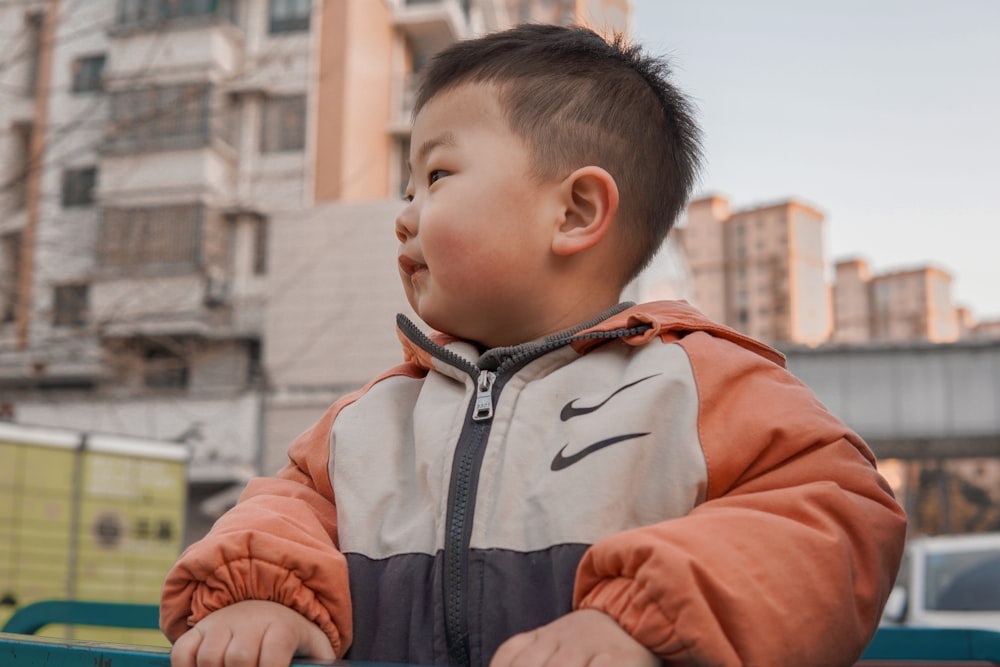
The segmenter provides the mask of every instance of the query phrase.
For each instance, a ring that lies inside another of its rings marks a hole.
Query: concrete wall
[[[338,395],[360,387],[382,371],[403,361],[395,326],[395,315],[401,311],[415,318],[406,301],[399,278],[396,258],[395,217],[402,207],[402,202],[392,200],[355,204],[329,203],[307,211],[272,218],[269,263],[271,267],[265,332],[264,361],[269,386],[273,388],[268,404],[268,462],[282,461],[284,449],[292,438],[311,424]]]

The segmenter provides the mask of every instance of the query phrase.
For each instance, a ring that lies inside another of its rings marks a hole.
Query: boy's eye
[[[446,171],[437,169],[430,171],[428,176],[429,184],[432,185],[436,182],[441,178],[447,175]]]

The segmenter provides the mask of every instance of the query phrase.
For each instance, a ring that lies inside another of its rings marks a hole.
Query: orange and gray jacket
[[[246,598],[283,602],[320,625],[339,655],[353,660],[485,666],[502,641],[581,607],[601,610],[671,665],[851,665],[873,634],[901,557],[906,521],[865,444],[785,369],[781,353],[709,321],[683,302],[661,302],[616,309],[604,319],[541,341],[482,353],[467,342],[425,335],[404,317],[398,320],[406,361],[337,403],[290,447],[290,463],[274,478],[255,480],[206,538],[188,548],[166,578],[161,609],[161,627],[172,641],[213,610]]]

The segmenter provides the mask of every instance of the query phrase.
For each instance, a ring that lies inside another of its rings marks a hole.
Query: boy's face
[[[521,343],[552,332],[544,330],[546,274],[552,265],[551,241],[559,210],[559,179],[542,182],[532,175],[529,151],[522,140],[508,129],[494,88],[481,84],[466,84],[434,96],[416,117],[412,131],[410,161],[411,175],[406,194],[412,199],[396,219],[396,233],[400,241],[399,270],[406,295],[415,312],[434,329],[491,347]]]

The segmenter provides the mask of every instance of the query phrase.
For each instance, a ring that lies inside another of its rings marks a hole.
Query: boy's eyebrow
[[[417,160],[421,162],[425,160],[428,154],[434,149],[440,146],[454,146],[456,143],[454,134],[450,131],[445,131],[440,134],[422,143],[416,153]],[[407,167],[412,172],[411,162],[407,159]]]

